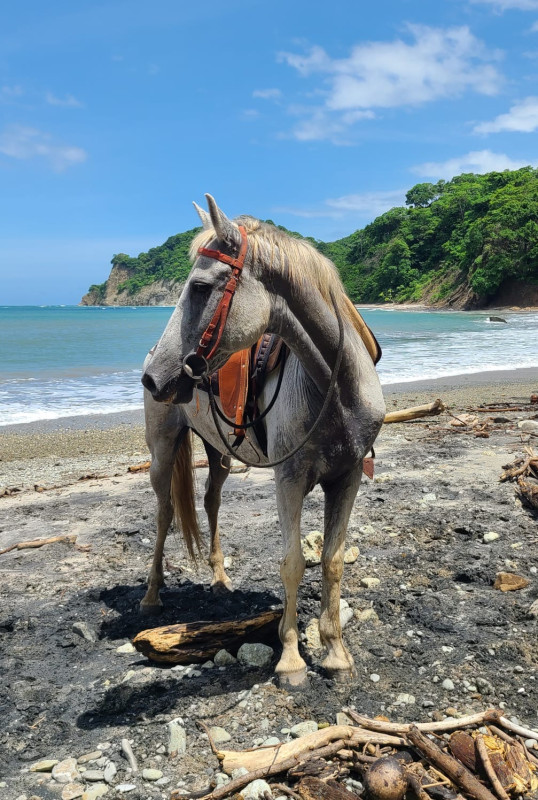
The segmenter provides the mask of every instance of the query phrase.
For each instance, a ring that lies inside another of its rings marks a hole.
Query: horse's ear
[[[210,217],[208,213],[203,209],[195,202],[193,200],[193,205],[201,220],[204,230],[210,229],[212,226]]]
[[[241,240],[241,236],[238,228],[218,207],[215,200],[210,194],[206,194],[211,222],[219,241],[230,246],[239,244]]]

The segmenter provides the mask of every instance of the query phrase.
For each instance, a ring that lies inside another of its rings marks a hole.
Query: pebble
[[[343,712],[336,712],[336,724],[345,726],[350,725],[355,725],[355,724],[348,715]]]
[[[306,720],[291,727],[290,732],[291,736],[295,738],[299,738],[308,734],[314,732],[318,730],[318,725],[316,721],[312,720]]]
[[[110,761],[106,766],[104,770],[104,778],[105,782],[109,784],[113,783],[113,781],[117,773],[117,768],[114,762]]]
[[[369,677],[371,681],[375,683],[379,682],[380,678],[380,676],[376,673],[371,673]]]
[[[218,788],[222,787],[226,785],[230,782],[230,777],[225,773],[219,772],[215,774],[216,788]]]
[[[186,732],[181,723],[180,719],[176,718],[167,723],[168,733],[167,753],[170,755],[174,753],[183,754],[186,752]]]
[[[302,543],[302,549],[307,568],[320,564],[321,560],[323,545],[323,535],[321,531],[316,530],[308,533],[305,537]]]
[[[538,618],[538,599],[536,599],[531,605],[528,610],[527,613],[528,616],[534,618]]]
[[[94,761],[102,757],[102,750],[97,750],[87,754],[84,754],[77,759],[78,764],[84,764],[88,762]]]
[[[273,736],[268,738],[262,742],[262,746],[266,747],[267,746],[273,746],[278,745],[281,743],[278,737]]]
[[[351,546],[345,551],[344,556],[344,564],[351,564],[356,562],[360,554],[360,549],[356,546]]]
[[[271,661],[274,653],[273,648],[262,643],[245,643],[239,648],[237,656],[239,662],[245,666],[262,667],[267,666]]]
[[[366,608],[368,609],[361,610],[357,609],[354,613],[356,618],[362,623],[369,622],[373,624],[378,624],[380,620],[376,612],[373,608]]]
[[[215,744],[219,744],[230,741],[232,737],[223,727],[217,726],[213,726],[209,728],[209,733],[211,738]]]
[[[362,525],[359,529],[359,533],[363,535],[364,536],[375,536],[376,534],[376,530],[373,525],[369,524],[364,524],[366,525]]]
[[[107,794],[109,790],[106,784],[96,784],[88,788],[87,787],[82,796],[82,800],[96,800],[101,797]]]
[[[76,800],[76,798],[80,798],[84,794],[85,788],[83,785],[75,783],[69,783],[64,786],[62,792],[61,796],[62,800]]]
[[[156,781],[160,779],[163,775],[162,771],[156,769],[146,768],[142,770],[142,776],[144,780],[151,781]]]
[[[231,556],[225,556],[223,560],[223,566],[225,570],[230,569],[231,569],[233,564],[233,560]]]
[[[105,779],[104,771],[97,769],[92,769],[84,771],[84,780],[91,782],[97,782],[104,781]]]
[[[421,502],[423,504],[430,504],[436,502],[437,498],[436,494],[432,492],[428,492],[423,495]]]
[[[318,619],[314,618],[309,621],[306,627],[304,636],[305,638],[307,647],[314,650],[319,649],[322,647],[319,630],[319,623]]]
[[[231,778],[234,779],[241,777],[244,775],[248,774],[248,770],[244,767],[239,767],[235,769],[234,769],[231,774]]]
[[[77,621],[72,624],[72,631],[87,641],[91,642],[95,642],[97,638],[95,632],[90,628],[86,622],[82,621]]]
[[[272,795],[272,789],[266,781],[262,779],[257,779],[248,784],[241,790],[241,794],[244,800],[264,800],[266,794],[271,797]]]
[[[201,665],[201,668],[206,670],[209,669],[214,669],[215,665],[213,661],[209,660],[208,660]]]
[[[538,749],[538,741],[535,739],[528,739],[526,740],[525,741],[525,746],[529,749]]]
[[[126,793],[131,791],[137,788],[135,784],[129,783],[123,783],[123,784],[116,785],[115,790],[121,793]]]
[[[41,760],[37,762],[30,766],[30,772],[51,772],[52,770],[59,762],[59,760],[49,759],[47,760]]]
[[[538,421],[530,420],[525,420],[518,422],[518,428],[525,432],[530,433],[538,433]]]
[[[77,762],[75,758],[68,758],[56,764],[52,770],[52,776],[57,782],[63,784],[74,783],[81,777],[77,769]]]
[[[216,654],[213,660],[215,665],[220,666],[225,666],[237,663],[237,659],[225,649],[220,649]]]
[[[452,680],[448,678],[447,678],[442,681],[441,685],[445,690],[450,691],[454,690],[455,686]]]
[[[371,576],[366,576],[361,578],[360,582],[362,586],[370,589],[379,586],[380,582],[381,582],[379,578]]]
[[[499,539],[500,535],[496,532],[492,531],[488,531],[490,532],[485,533],[483,537],[483,542],[485,543],[489,543]]]
[[[415,697],[411,694],[407,693],[399,693],[396,699],[395,704],[400,705],[414,705],[416,701]]]
[[[353,617],[354,615],[353,609],[350,608],[348,602],[344,599],[340,599],[340,609],[339,613],[340,621],[341,628],[344,629],[345,627]]]
[[[135,647],[133,646],[131,642],[127,642],[116,649],[116,653],[123,654],[133,654],[137,652]]]

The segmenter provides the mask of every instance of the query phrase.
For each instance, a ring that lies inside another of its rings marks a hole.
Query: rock
[[[526,740],[525,741],[525,746],[529,749],[538,749],[538,741],[535,739],[528,739]]]
[[[129,783],[124,783],[116,786],[115,789],[118,792],[123,793],[127,793],[137,788],[135,784]]]
[[[241,790],[241,794],[244,800],[264,800],[265,795],[268,794],[272,798],[272,790],[268,783],[262,779],[257,779],[248,784]]]
[[[476,678],[476,684],[479,691],[483,694],[495,694],[495,689],[489,680],[488,680],[480,676]]]
[[[208,660],[201,665],[201,668],[206,670],[210,669],[214,669],[215,665],[213,661],[209,660]]]
[[[380,678],[380,676],[376,673],[371,673],[369,677],[371,681],[375,683],[379,682]]]
[[[359,529],[359,533],[363,535],[364,536],[375,536],[376,534],[376,530],[373,525],[369,524],[364,524],[366,525],[362,525]]]
[[[302,543],[302,549],[305,559],[307,568],[320,564],[321,560],[323,545],[323,534],[319,531],[312,531],[306,535]]]
[[[527,615],[532,618],[538,618],[538,599],[536,599],[531,605],[527,611]]]
[[[230,741],[232,737],[224,728],[217,726],[213,726],[209,728],[209,734],[211,738],[215,744],[221,744]]]
[[[231,569],[233,564],[233,560],[231,556],[225,556],[223,560],[223,566],[225,570]]]
[[[356,546],[351,546],[345,551],[344,556],[344,563],[349,564],[355,563],[360,555],[360,549]]]
[[[518,426],[523,432],[538,434],[538,421],[534,420],[524,420],[519,422],[518,421]]]
[[[378,616],[376,612],[373,608],[366,608],[368,609],[360,610],[358,609],[354,612],[356,619],[363,623],[369,622],[373,624],[378,624],[380,621]]]
[[[274,653],[273,649],[269,646],[262,643],[244,643],[238,650],[237,658],[240,663],[246,666],[261,667],[267,666],[270,663]]]
[[[94,761],[102,757],[102,750],[97,750],[87,754],[84,754],[77,759],[77,764],[84,764],[89,762]]]
[[[306,645],[308,649],[315,650],[320,649],[322,646],[319,630],[319,620],[316,618],[312,618],[306,626],[305,633]]]
[[[293,738],[299,738],[308,734],[314,732],[318,730],[318,725],[316,721],[312,720],[306,720],[291,727],[290,733]]]
[[[101,797],[107,794],[109,790],[107,784],[94,784],[93,786],[87,787],[82,796],[82,800],[96,800]]]
[[[507,320],[499,316],[490,316],[489,319],[490,322],[504,323],[507,324]]]
[[[343,630],[353,617],[354,615],[353,609],[347,605],[341,608],[339,613],[341,627]]]
[[[52,770],[52,776],[58,783],[63,784],[74,783],[81,777],[77,769],[77,762],[75,758],[68,758],[56,764]]]
[[[231,772],[231,777],[234,781],[236,778],[242,777],[244,775],[248,774],[248,770],[244,767],[239,767],[235,769]]]
[[[441,684],[442,688],[448,691],[453,691],[455,687],[453,681],[448,678],[443,680]]]
[[[109,761],[104,770],[104,779],[107,784],[112,784],[117,773],[117,768],[114,762]]]
[[[72,626],[72,631],[87,641],[91,642],[95,642],[97,638],[95,632],[88,626],[86,622],[82,621],[75,621]]]
[[[105,780],[104,771],[99,769],[91,769],[84,772],[84,780],[91,782],[99,782]]]
[[[529,585],[529,581],[523,577],[513,573],[499,572],[496,577],[493,589],[498,589],[503,592],[513,591],[525,588]]]
[[[237,663],[237,659],[225,649],[220,649],[216,654],[213,660],[215,665],[220,666],[225,666]]]
[[[41,761],[36,762],[30,766],[30,772],[51,772],[52,770],[60,761],[52,759],[39,760]]]
[[[485,533],[483,537],[483,542],[485,543],[489,543],[494,541],[498,539],[499,538],[499,534],[493,531],[492,531]]]
[[[352,720],[348,715],[343,712],[336,712],[336,724],[345,726],[350,725],[355,725],[356,723],[352,721]]]
[[[133,646],[131,642],[127,642],[116,649],[116,653],[121,654],[133,654],[137,652],[135,647]]]
[[[265,747],[269,746],[273,746],[281,744],[280,739],[279,741],[278,737],[273,736],[268,738],[262,742],[262,746]]]
[[[380,579],[376,577],[370,576],[366,576],[360,579],[360,584],[364,587],[370,589],[377,587],[380,583]]]
[[[415,697],[411,694],[405,693],[400,693],[396,699],[395,704],[400,705],[414,705],[416,701]]]
[[[173,719],[167,724],[168,732],[168,736],[167,753],[170,755],[175,753],[180,754],[184,754],[186,751],[186,732],[179,719]]]
[[[142,770],[142,776],[144,780],[151,781],[156,781],[160,779],[164,774],[158,769],[147,768]]]
[[[426,492],[421,499],[421,503],[426,504],[431,504],[436,502],[437,498],[436,494],[432,492]]]
[[[226,785],[230,782],[230,777],[225,773],[219,772],[215,774],[216,788],[220,788]]]
[[[63,787],[61,796],[62,800],[76,800],[76,798],[80,798],[84,794],[85,788],[83,785],[75,783],[69,783]]]

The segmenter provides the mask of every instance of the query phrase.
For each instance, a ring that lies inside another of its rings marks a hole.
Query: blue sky
[[[311,0],[207,0],[197,4],[180,0],[77,2],[24,0],[4,10],[0,40],[0,304],[77,303],[89,285],[107,278],[113,252],[135,254],[197,224],[191,201],[203,202],[203,192],[211,192],[228,215],[250,213],[328,241],[346,235],[404,199],[406,190],[419,181],[538,163],[538,0],[334,0],[322,3]]]

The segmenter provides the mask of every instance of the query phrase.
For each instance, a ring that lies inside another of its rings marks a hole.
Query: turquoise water
[[[0,425],[77,415],[128,410],[142,407],[141,367],[146,353],[159,338],[171,313],[172,308],[113,308],[62,306],[41,307],[0,307]],[[486,312],[445,312],[395,311],[381,308],[363,310],[363,315],[381,343],[384,353],[378,369],[383,384],[491,370],[538,366],[538,313],[502,313],[508,324],[490,323]]]

